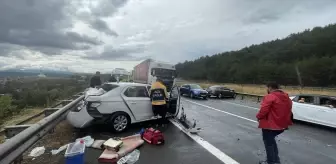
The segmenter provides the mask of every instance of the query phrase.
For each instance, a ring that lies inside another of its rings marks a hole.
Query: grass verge
[[[15,125],[26,119],[39,113],[42,112],[43,109],[41,108],[33,108],[29,109],[24,109],[19,113],[10,117],[4,118],[6,119],[1,120],[0,125],[0,131],[4,130],[4,127],[12,125]],[[33,123],[38,121],[42,118],[38,117],[31,120],[27,123]],[[0,143],[3,143],[5,138],[3,137],[5,136],[0,136]],[[42,115],[41,117],[43,117]]]
[[[178,85],[181,85],[187,83],[192,83],[199,84],[202,88],[206,88],[213,85],[222,85],[235,90],[237,92],[252,94],[261,95],[265,95],[266,93],[266,89],[265,85],[259,85],[239,84],[231,84],[221,83],[201,82],[197,82],[187,81],[185,82],[179,82]],[[300,94],[316,94],[325,95],[336,96],[336,89],[332,88],[320,88],[316,87],[316,88],[309,87],[303,88],[290,86],[282,86],[282,89],[291,95]]]

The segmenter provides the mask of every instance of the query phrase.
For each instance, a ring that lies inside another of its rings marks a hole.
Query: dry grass
[[[42,112],[43,109],[41,108],[34,108],[30,109],[23,109],[22,112],[19,113],[11,117],[6,117],[8,118],[4,119],[0,125],[0,129],[2,130],[5,126],[14,125],[15,125],[20,122],[28,118],[41,112]]]
[[[190,83],[195,83],[200,85],[201,87],[206,88],[213,85],[222,85],[235,90],[237,92],[252,94],[261,95],[265,95],[266,93],[266,89],[264,85],[249,85],[243,84],[245,85],[235,84],[222,84],[218,83],[200,82],[179,82],[179,84]],[[318,94],[325,95],[336,96],[336,89],[334,88],[329,88],[331,89],[325,88],[311,88],[309,87],[301,89],[300,87],[296,87],[290,86],[292,87],[286,86],[282,86],[282,89],[291,95],[296,94]]]
[[[15,125],[24,120],[30,117],[39,113],[44,109],[40,108],[33,108],[31,109],[25,109],[21,112],[16,115],[7,118],[3,120],[1,120],[0,129],[1,132],[6,126]],[[27,124],[34,123],[42,119],[44,117],[42,116],[33,119],[28,122],[27,123]],[[1,135],[0,136],[0,143],[3,143],[5,139],[5,137]]]

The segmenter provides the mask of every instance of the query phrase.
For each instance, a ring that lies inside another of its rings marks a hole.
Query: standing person
[[[110,79],[109,77],[109,82],[117,82],[117,78],[116,80],[115,75],[111,74]]]
[[[101,84],[100,73],[98,70],[95,75],[95,76],[92,77],[90,81],[90,87],[94,88],[94,87],[102,85]]]
[[[278,153],[278,149],[275,137],[284,132],[292,123],[292,118],[291,120],[292,112],[292,102],[289,97],[288,94],[282,91],[277,83],[269,83],[267,86],[267,90],[268,94],[264,98],[262,102],[260,110],[256,116],[259,122],[259,126],[262,130],[263,141],[266,149],[267,161],[259,162],[259,164],[280,164],[280,159]]]
[[[150,89],[150,96],[152,103],[152,108],[154,115],[155,116],[159,115],[161,118],[159,122],[164,128],[164,123],[165,125],[167,121],[166,118],[167,108],[166,99],[168,99],[168,95],[167,92],[166,87],[159,78],[152,84],[152,85]]]

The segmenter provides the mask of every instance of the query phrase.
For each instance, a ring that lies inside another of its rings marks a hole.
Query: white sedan
[[[104,83],[100,89],[92,88],[86,91],[84,100],[80,103],[67,115],[67,119],[70,124],[77,128],[83,128],[87,127],[96,121],[110,124],[114,131],[119,132],[123,131],[131,124],[150,120],[154,119],[152,110],[151,101],[149,97],[149,93],[150,85],[137,83]],[[179,99],[178,89],[174,87],[170,93],[169,92],[170,97],[167,104],[168,110],[168,116],[175,116],[179,112],[177,103]]]
[[[293,109],[292,107],[293,115],[293,119],[298,120],[304,121],[331,127],[336,128],[336,97],[319,95],[304,95],[303,94],[299,95],[290,97],[292,99],[293,103]]]

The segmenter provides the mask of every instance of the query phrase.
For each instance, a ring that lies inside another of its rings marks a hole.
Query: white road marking
[[[208,142],[206,141],[201,137],[197,135],[187,132],[185,128],[178,122],[174,119],[170,119],[170,122],[182,131],[192,139],[217,158],[225,164],[239,164],[239,163],[214,146]]]
[[[222,99],[222,102],[234,105],[244,107],[253,109],[258,110],[260,110],[258,108],[244,105],[236,103],[224,101]]]
[[[183,101],[185,101],[201,106],[214,110],[220,112],[236,117],[242,119],[246,120],[251,122],[258,123],[257,121],[244,117],[231,113],[221,110],[205,105],[192,101],[183,99],[185,100]]]

